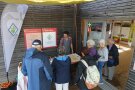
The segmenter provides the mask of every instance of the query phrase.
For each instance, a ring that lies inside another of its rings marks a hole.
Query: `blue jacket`
[[[70,80],[70,73],[71,59],[67,56],[58,56],[56,59],[55,57],[52,63],[53,70],[53,74],[54,78],[53,78],[55,83],[61,84],[66,83],[68,83]]]
[[[28,76],[28,90],[50,90],[51,86],[52,71],[51,66],[49,60],[45,55],[44,53],[36,50],[37,49],[31,48],[27,50],[25,56],[23,60],[22,71],[22,73],[26,76]]]

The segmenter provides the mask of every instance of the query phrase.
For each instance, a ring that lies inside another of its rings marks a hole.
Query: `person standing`
[[[90,38],[87,42],[87,46],[89,51],[89,55],[91,56],[95,56],[97,53],[96,48],[93,46],[95,46],[95,42],[91,39]]]
[[[65,47],[66,53],[67,55],[73,53],[73,48],[72,39],[69,35],[69,32],[68,31],[64,31],[63,36],[60,41],[60,46],[64,46]]]
[[[53,79],[55,83],[56,89],[57,90],[69,90],[69,86],[70,76],[70,72],[71,60],[69,56],[65,55],[65,49],[62,45],[62,47],[59,47],[58,52],[59,55],[55,58],[54,59],[52,63],[53,72],[54,78]]]
[[[102,73],[103,67],[108,60],[108,50],[105,44],[105,39],[104,41],[103,39],[99,41],[99,46],[98,53],[100,57],[99,57],[97,66],[100,73],[100,84],[104,84],[103,83]]]
[[[115,69],[116,66],[119,65],[119,54],[117,46],[114,44],[114,40],[110,38],[108,39],[108,43],[107,47],[109,52],[108,56],[110,56],[108,58],[107,67],[105,71],[105,76],[109,77],[106,79],[111,80],[112,80],[114,75]]]
[[[81,62],[83,61],[79,61],[77,68],[75,82],[79,88],[79,90],[89,90],[86,85],[83,77],[82,76],[83,74],[85,78],[86,76],[86,71],[87,67]],[[96,61],[98,60],[93,57],[89,55],[89,51],[87,47],[83,47],[81,51],[82,56],[82,60],[86,60],[84,61],[89,65],[87,66],[91,66],[96,65]]]
[[[21,70],[22,68],[22,62],[19,62],[18,69],[17,82],[17,90],[27,90],[27,88],[28,78],[22,74]]]
[[[25,55],[23,59],[22,70],[22,72],[24,76],[28,76],[28,90],[50,90],[51,88],[52,74],[52,70],[49,60],[42,51],[41,48],[42,48],[41,45],[42,45],[40,40],[37,40],[37,39],[33,41],[32,46],[34,48],[27,49]]]

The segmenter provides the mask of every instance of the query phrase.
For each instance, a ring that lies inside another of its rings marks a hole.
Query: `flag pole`
[[[7,80],[9,83],[8,73],[7,71],[6,76],[7,76]]]

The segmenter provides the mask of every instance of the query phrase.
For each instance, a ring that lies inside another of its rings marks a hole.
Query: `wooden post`
[[[74,23],[76,36],[76,44],[75,47],[76,45],[75,51],[77,51],[78,47],[78,42],[77,41],[78,41],[77,37],[78,39],[77,28],[77,24],[76,20],[77,16],[76,18],[77,14],[77,6],[78,5],[74,4]]]

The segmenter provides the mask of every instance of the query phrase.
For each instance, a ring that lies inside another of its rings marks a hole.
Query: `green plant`
[[[132,39],[130,38],[129,37],[128,42],[132,42]]]

